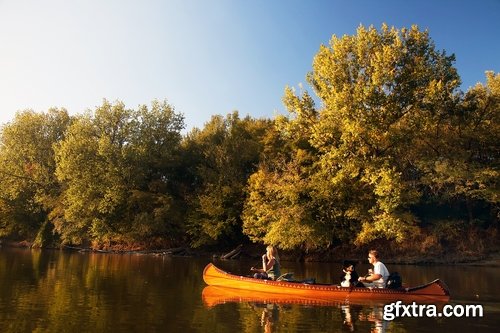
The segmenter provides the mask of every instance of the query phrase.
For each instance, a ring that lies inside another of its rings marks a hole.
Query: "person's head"
[[[351,272],[355,270],[355,268],[356,262],[351,260],[344,260],[343,263],[343,270],[345,271],[349,271]]]
[[[270,257],[276,258],[278,257],[278,253],[277,249],[272,245],[268,245],[266,249],[266,252],[269,258]]]
[[[370,250],[368,254],[368,260],[370,264],[376,263],[379,259],[379,255],[377,250]]]

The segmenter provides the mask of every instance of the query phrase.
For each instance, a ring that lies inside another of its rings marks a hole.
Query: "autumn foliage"
[[[148,244],[187,243],[193,246],[228,245],[249,241],[274,244],[283,249],[324,249],[342,245],[360,246],[382,240],[403,248],[413,241],[412,250],[441,253],[447,249],[485,251],[499,244],[487,240],[496,238],[499,219],[498,157],[499,153],[500,75],[486,71],[486,81],[464,92],[460,90],[460,77],[453,65],[454,57],[436,49],[428,33],[415,27],[398,29],[384,25],[379,29],[360,26],[354,36],[332,37],[329,45],[322,45],[313,60],[312,71],[306,75],[312,91],[286,87],[283,100],[289,115],[268,119],[240,118],[237,112],[222,116],[215,116],[201,129],[196,128],[183,135],[184,117],[166,102],[153,101],[150,105],[128,110],[123,103],[106,101],[92,112],[71,117],[65,109],[52,109],[43,114],[25,110],[2,127],[0,140],[0,236],[28,240],[40,246],[89,243],[96,247],[140,243]]]

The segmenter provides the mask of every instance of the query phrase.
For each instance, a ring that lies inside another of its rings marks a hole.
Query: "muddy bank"
[[[129,248],[122,246],[117,248],[95,249],[88,247],[62,246],[54,249],[73,251],[122,254],[139,254],[161,256],[205,256],[224,260],[259,259],[265,251],[265,246],[261,244],[241,244],[235,247],[222,249],[212,248],[194,249],[184,246],[155,249],[148,249],[133,247]],[[460,253],[452,252],[437,254],[428,254],[422,253],[416,254],[406,253],[398,253],[391,250],[374,247],[381,253],[381,259],[384,263],[391,264],[418,265],[431,265],[446,264],[469,265],[500,267],[500,250],[493,249],[487,253]],[[341,262],[346,259],[362,262],[366,262],[367,251],[371,248],[348,249],[340,247],[327,250],[315,252],[291,251],[278,251],[282,261],[325,262]],[[18,241],[0,240],[0,247],[31,248],[32,244],[26,241]]]

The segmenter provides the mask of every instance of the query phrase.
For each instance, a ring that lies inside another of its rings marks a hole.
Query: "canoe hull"
[[[349,299],[347,303],[345,299],[338,299],[330,297],[326,298],[307,296],[280,294],[265,292],[261,292],[241,289],[227,288],[219,286],[206,286],[202,292],[202,301],[206,307],[213,307],[221,304],[234,303],[243,303],[247,302],[251,303],[291,305],[296,304],[310,306],[341,306],[346,304],[366,305],[371,306],[383,303],[383,301],[375,300],[357,300]]]
[[[441,302],[449,300],[450,294],[445,284],[438,279],[424,285],[412,288],[396,289],[374,288],[355,288],[341,287],[337,285],[315,284],[308,284],[292,282],[265,280],[231,274],[220,269],[210,263],[205,268],[203,274],[203,278],[206,284],[210,286],[217,286],[226,288],[239,289],[262,293],[283,294],[295,297],[304,297],[325,300],[373,300],[384,301],[388,300],[393,301],[397,300],[406,301],[437,301]]]

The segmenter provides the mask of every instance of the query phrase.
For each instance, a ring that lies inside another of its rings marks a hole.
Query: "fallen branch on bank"
[[[82,252],[90,252],[94,251],[93,249],[89,248],[75,247],[73,246],[63,245],[63,248],[66,249],[74,250]]]
[[[158,255],[179,256],[187,256],[192,255],[188,248],[183,247],[179,247],[166,249],[156,250],[148,250],[140,251],[136,250],[124,251],[110,250],[106,250],[87,248],[77,247],[64,245],[63,248],[66,249],[73,250],[81,252],[86,252],[107,253],[130,254],[154,254]]]
[[[170,255],[186,255],[188,254],[188,250],[186,248],[182,247],[178,247],[176,248],[172,248],[162,251],[163,254]]]
[[[224,259],[237,259],[241,253],[242,248],[242,244],[240,244],[234,249],[226,254],[224,254],[219,258]]]

